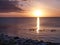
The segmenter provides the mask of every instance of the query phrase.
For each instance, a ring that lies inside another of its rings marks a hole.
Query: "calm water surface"
[[[41,40],[55,42],[59,42],[60,44],[60,18],[54,17],[49,17],[51,18],[46,17],[44,18],[40,18],[40,27],[41,29],[39,30],[41,30],[38,35],[36,32],[37,31],[32,29],[36,29],[36,24],[37,26],[36,22],[37,24],[37,18],[28,18],[24,17],[26,18],[21,17],[19,18],[14,17],[10,18],[12,17],[6,18],[8,17],[4,18],[6,17],[0,17],[0,33],[4,33],[12,36],[17,36],[25,38],[28,38],[36,40]],[[50,31],[53,30],[55,31]],[[42,32],[42,30],[43,30],[43,31]]]

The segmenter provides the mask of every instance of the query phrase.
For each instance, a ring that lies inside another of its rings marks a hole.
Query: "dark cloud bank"
[[[17,1],[13,1],[5,0],[0,0],[0,13],[7,12],[15,12],[22,11],[22,9],[17,7],[18,6],[16,6],[18,2]]]

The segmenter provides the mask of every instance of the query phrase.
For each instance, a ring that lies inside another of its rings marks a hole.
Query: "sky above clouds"
[[[45,11],[46,13],[45,12],[45,17],[57,17],[55,16],[60,17],[60,0],[25,0],[21,1],[23,0],[18,0],[18,3],[15,3],[14,0],[9,0],[9,1],[5,0],[1,1],[3,0],[0,0],[0,17],[5,17],[3,16],[7,17],[5,16],[9,17],[7,16],[13,16],[13,17],[17,15],[21,17],[23,17],[27,16],[28,17],[32,15],[28,15],[27,14],[29,11],[30,10],[33,8],[39,7],[40,9]],[[10,1],[14,1],[12,2],[8,2]],[[26,9],[27,11],[25,14]],[[23,13],[20,12],[21,10],[22,12]],[[32,16],[32,17],[33,17],[34,16]]]

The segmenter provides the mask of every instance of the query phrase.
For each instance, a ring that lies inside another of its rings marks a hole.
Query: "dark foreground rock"
[[[55,43],[49,42],[45,42],[41,40],[41,41],[29,39],[20,38],[18,37],[14,37],[2,34],[0,34],[0,45],[60,45],[60,43]]]

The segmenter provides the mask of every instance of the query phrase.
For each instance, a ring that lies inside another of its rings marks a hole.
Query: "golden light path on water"
[[[39,33],[40,27],[40,20],[38,16],[37,19],[37,28],[36,32]]]
[[[42,16],[43,12],[41,10],[37,9],[33,11],[33,15],[37,17],[37,21],[36,28],[36,33],[39,33],[40,27],[40,18],[38,17]]]

